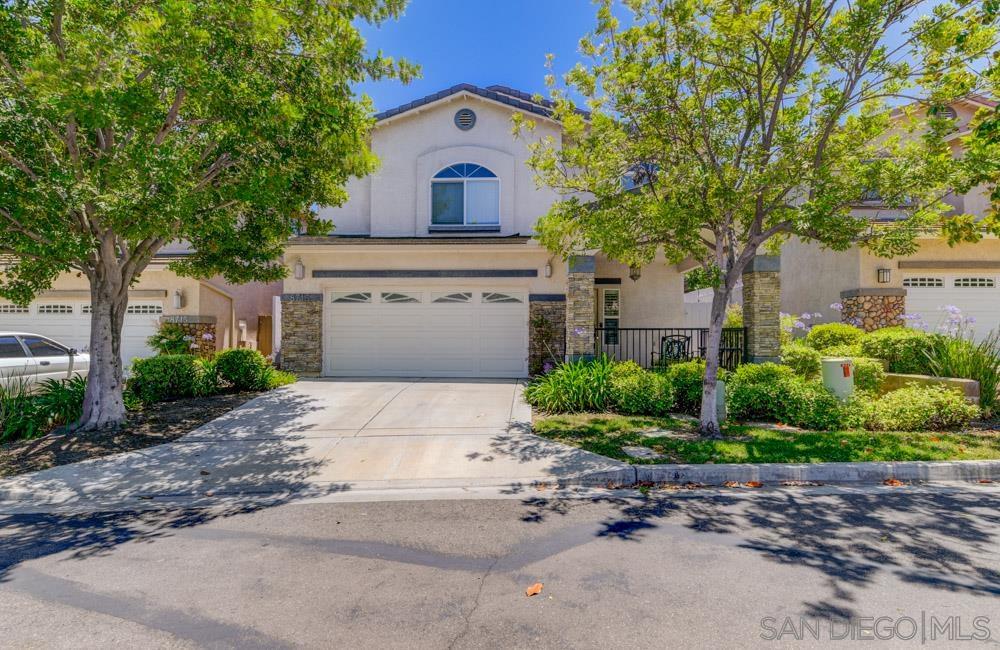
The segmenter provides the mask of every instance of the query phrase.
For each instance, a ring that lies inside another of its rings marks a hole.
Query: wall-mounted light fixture
[[[301,260],[302,259],[297,259],[294,264],[294,275],[295,279],[300,280],[304,279],[305,273],[305,267]]]
[[[545,267],[544,268],[544,277],[549,278],[552,276],[553,269],[551,263],[546,263]]]
[[[891,270],[887,268],[877,268],[877,282],[883,284],[891,282]]]
[[[641,268],[637,266],[630,267],[629,275],[630,279],[634,282],[638,280],[641,276]]]
[[[184,296],[183,291],[179,289],[175,289],[172,297],[173,309],[178,310],[182,309],[184,305]]]

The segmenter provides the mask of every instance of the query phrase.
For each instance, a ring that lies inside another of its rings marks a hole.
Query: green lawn
[[[724,426],[724,438],[720,440],[702,439],[694,431],[695,423],[670,418],[638,417],[607,414],[574,414],[568,415],[536,416],[533,427],[536,434],[606,456],[634,463],[739,463],[877,461],[1000,459],[1000,431],[944,432],[887,432],[845,431],[825,432],[772,430],[736,425]],[[635,459],[622,452],[622,446],[645,446],[665,457],[657,460]],[[658,429],[670,430],[670,434],[652,436],[648,433]]]

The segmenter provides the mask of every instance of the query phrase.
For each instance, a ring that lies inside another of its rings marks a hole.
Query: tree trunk
[[[127,306],[127,287],[123,287],[116,269],[105,269],[91,277],[91,299],[92,309],[90,343],[90,367],[84,400],[82,417],[75,428],[79,430],[90,430],[108,427],[119,427],[125,421],[125,411],[123,399],[124,378],[121,357],[121,337],[124,317]]]
[[[725,278],[720,286],[714,289],[705,354],[706,368],[703,384],[703,396],[701,408],[699,431],[702,435],[714,438],[722,438],[716,402],[717,396],[717,381],[720,364],[720,347],[727,305],[732,290]]]

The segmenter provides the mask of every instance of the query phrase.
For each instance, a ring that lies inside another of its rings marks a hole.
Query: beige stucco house
[[[980,242],[961,244],[951,247],[940,237],[930,233],[919,240],[919,250],[909,257],[892,259],[879,258],[857,247],[841,252],[825,250],[815,244],[792,240],[784,245],[781,256],[782,310],[791,314],[822,312],[825,321],[838,320],[857,323],[868,330],[905,323],[904,315],[918,315],[933,329],[944,320],[943,306],[957,305],[966,316],[974,316],[978,335],[1000,327],[1000,240],[992,236],[984,237]],[[969,132],[969,122],[978,110],[993,110],[997,103],[984,97],[975,96],[953,103],[957,127],[950,140],[955,156],[962,155],[962,140]],[[963,195],[946,197],[956,212],[984,216],[990,208],[989,189],[980,186]],[[898,216],[874,200],[859,204],[854,212],[860,217],[889,222]],[[841,312],[830,305],[844,305]]]
[[[320,211],[336,227],[329,236],[294,238],[285,252],[290,274],[282,285],[281,352],[283,366],[302,373],[329,376],[417,376],[524,377],[549,360],[594,353],[596,326],[599,351],[645,359],[655,352],[657,334],[641,345],[625,340],[625,328],[667,328],[684,326],[683,271],[661,260],[643,269],[637,280],[631,279],[629,269],[598,255],[577,256],[565,262],[532,240],[535,222],[558,197],[552,190],[537,187],[529,166],[526,142],[511,135],[511,116],[520,111],[537,123],[531,138],[551,138],[557,145],[563,136],[547,105],[522,92],[500,86],[480,87],[462,84],[377,115],[370,143],[382,166],[373,175],[350,182],[348,203]]]
[[[180,276],[167,268],[171,261],[186,254],[185,245],[172,245],[161,251],[130,289],[122,339],[122,358],[127,365],[132,358],[152,356],[155,352],[147,345],[147,339],[165,322],[179,323],[191,333],[199,350],[205,352],[243,345],[257,347],[257,325],[259,315],[270,316],[272,297],[280,293],[280,283],[269,284],[253,283],[237,286],[228,284],[221,278],[201,280]],[[17,331],[41,334],[70,347],[85,351],[89,345],[91,311],[88,279],[79,273],[64,273],[43,293],[27,306],[19,306],[0,299],[0,331]]]

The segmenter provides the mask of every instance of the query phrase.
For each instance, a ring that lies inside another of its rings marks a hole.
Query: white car
[[[0,332],[0,386],[5,387],[23,383],[33,387],[49,379],[66,379],[75,375],[86,377],[89,371],[90,359],[89,355],[63,345],[41,335],[19,332]]]

